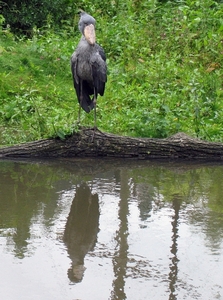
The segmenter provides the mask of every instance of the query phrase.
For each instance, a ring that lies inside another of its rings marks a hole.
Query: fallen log
[[[151,138],[136,138],[116,135],[108,133],[104,133],[98,130],[84,128],[63,140],[50,138],[8,147],[0,148],[0,158],[52,158],[75,157],[103,157],[126,158],[149,159],[179,159],[202,160],[216,160],[220,161],[223,160],[223,144],[204,141],[191,137],[183,133],[178,133],[168,138],[163,139]]]

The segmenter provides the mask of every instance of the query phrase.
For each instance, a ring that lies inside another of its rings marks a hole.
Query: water
[[[114,160],[64,160],[60,161],[0,161],[0,291],[1,299],[8,300],[105,300],[182,299],[223,299],[223,281],[222,277],[223,261],[223,165],[218,165]]]

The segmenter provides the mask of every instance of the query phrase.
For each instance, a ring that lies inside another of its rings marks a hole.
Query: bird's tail
[[[83,93],[82,98],[79,102],[83,110],[88,113],[93,109],[94,109],[94,97],[91,99],[89,95],[87,93]]]
[[[96,96],[93,96],[91,100],[90,95],[94,94],[94,90],[92,88],[87,82],[88,81],[83,81],[82,92],[82,96],[80,92],[78,99],[81,106],[84,111],[88,113],[93,109],[94,109],[94,97]]]

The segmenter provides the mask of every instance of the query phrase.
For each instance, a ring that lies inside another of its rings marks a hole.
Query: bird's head
[[[96,41],[95,26],[96,22],[94,18],[88,14],[83,11],[81,11],[80,14],[80,19],[78,25],[80,31],[90,45],[94,45]]]

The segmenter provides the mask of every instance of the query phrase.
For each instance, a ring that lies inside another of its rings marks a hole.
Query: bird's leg
[[[94,96],[93,100],[94,108],[94,126],[95,130],[97,127],[96,120],[97,122],[96,117],[96,110],[97,98],[97,94],[95,88],[94,89]]]
[[[96,99],[93,101],[95,101],[94,104],[94,128],[97,129],[97,125],[96,114]]]
[[[78,126],[80,123],[80,117],[81,105],[79,104],[78,118]]]
[[[97,129],[96,118],[96,109],[97,99],[97,95],[94,87],[94,95],[93,99],[94,109],[94,129],[92,138],[92,142],[93,142],[95,134],[95,130]]]
[[[83,84],[82,86],[82,82],[80,79],[80,101],[79,105],[78,120],[78,125],[80,125],[80,116],[82,104],[83,98],[83,94],[82,90]]]

